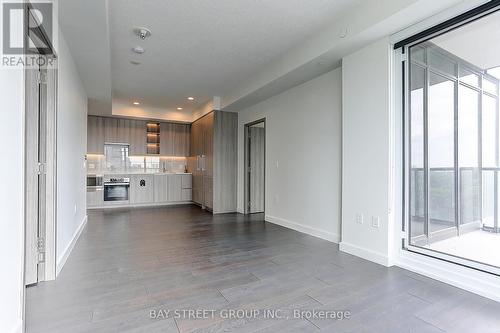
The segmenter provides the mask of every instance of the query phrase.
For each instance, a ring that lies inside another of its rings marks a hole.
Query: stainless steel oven
[[[105,180],[104,185],[104,202],[117,201],[121,201],[128,202],[129,200],[130,178],[110,178]]]

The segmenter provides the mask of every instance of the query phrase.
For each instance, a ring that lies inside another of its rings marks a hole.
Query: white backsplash
[[[162,157],[161,156],[160,161],[161,172],[167,172],[180,173],[185,172],[186,167],[187,163],[187,158],[183,157]]]
[[[87,157],[87,164],[86,162],[87,170],[87,174],[102,174],[105,168],[105,159],[104,155],[100,155],[88,154]]]
[[[104,155],[97,155],[89,154],[87,157],[87,174],[120,173],[138,173],[142,172],[151,173],[165,172],[178,173],[184,173],[187,162],[187,158],[183,157],[153,156],[136,156],[128,157],[125,166],[121,165],[118,166],[114,165],[106,165],[106,160]]]

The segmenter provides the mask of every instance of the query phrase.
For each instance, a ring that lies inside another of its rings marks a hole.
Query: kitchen
[[[170,122],[129,118],[107,117],[89,115],[87,125],[87,152],[86,159],[87,181],[87,208],[92,209],[160,206],[186,204],[195,204],[213,213],[227,213],[236,211],[237,142],[237,113],[213,110],[191,123]]]

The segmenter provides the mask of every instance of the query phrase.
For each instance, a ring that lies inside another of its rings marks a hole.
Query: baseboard
[[[76,231],[75,232],[71,241],[68,245],[64,250],[61,256],[58,257],[56,271],[56,277],[58,276],[66,262],[73,249],[77,242],[86,225],[88,220],[88,216],[86,215],[85,215],[80,225]]]
[[[335,243],[339,243],[340,239],[339,234],[333,233],[325,230],[307,226],[299,223],[280,218],[274,216],[266,215],[265,217],[265,221],[285,227],[296,231],[310,235],[316,237]]]
[[[234,210],[228,210],[226,211],[221,211],[213,212],[214,215],[223,214],[233,214],[238,212]]]
[[[392,264],[387,256],[381,253],[370,250],[359,246],[344,242],[340,242],[339,247],[340,251],[368,260],[387,267],[391,266]]]
[[[450,263],[434,258],[427,257],[420,254],[417,254],[406,251],[401,251],[396,261],[396,265],[407,270],[411,271],[465,290],[496,301],[500,303],[500,277],[495,275]]]

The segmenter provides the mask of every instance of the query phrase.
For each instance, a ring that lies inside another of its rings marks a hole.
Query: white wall
[[[2,103],[2,120],[0,124],[0,154],[4,159],[8,157],[9,163],[0,163],[0,173],[5,176],[0,191],[0,261],[3,267],[0,276],[0,332],[21,332],[23,316],[23,299],[24,287],[23,283],[24,259],[24,177],[23,173],[24,163],[24,76],[23,69],[2,69],[0,71],[0,92]],[[84,156],[86,149],[86,128],[87,98],[64,40],[60,34],[58,43],[59,67],[58,138],[58,203],[57,217],[58,221],[58,257],[70,241],[71,237],[85,217],[86,207]],[[74,212],[75,203],[78,211]]]
[[[22,69],[0,69],[0,93],[2,121],[0,121],[0,154],[2,158],[0,165],[0,174],[3,175],[0,191],[0,260],[2,267],[0,274],[0,332],[20,332],[22,321],[22,294],[24,289],[22,284],[23,260],[24,253],[23,244],[23,227],[24,223],[23,204],[24,191],[23,186],[23,152],[24,142],[23,138],[24,104],[24,77]]]
[[[391,175],[390,161],[392,148],[390,143],[392,130],[390,114],[391,100],[391,52],[388,39],[384,38],[344,58],[342,67],[343,75],[342,86],[343,112],[343,162],[342,193],[342,237],[341,250],[348,252],[385,265],[389,265],[392,240],[392,222],[389,208],[392,203],[390,199],[391,192],[390,187]],[[372,225],[372,217],[380,217],[380,227],[375,229]],[[363,214],[364,220],[363,225],[356,222],[357,214]]]
[[[20,65],[18,68],[0,68],[0,99],[2,104],[0,111],[2,118],[0,122],[0,174],[3,175],[0,190],[0,259],[2,266],[0,273],[0,332],[13,333],[20,333],[22,329],[24,288],[23,284],[24,260],[24,177],[24,74],[23,69]],[[3,17],[3,1],[0,5],[0,17]],[[0,40],[2,34],[0,30]],[[20,28],[20,24],[16,27]]]
[[[80,228],[86,220],[86,176],[85,163],[87,128],[87,96],[64,38],[63,34],[59,32],[58,54],[59,58],[58,69],[58,91],[57,136],[57,263],[59,271],[71,247],[72,242]]]
[[[341,83],[341,70],[337,69],[286,91],[239,112],[238,145],[238,211],[243,212],[244,202],[244,124],[266,117],[266,220],[333,241],[338,242],[340,231],[340,195]]]

